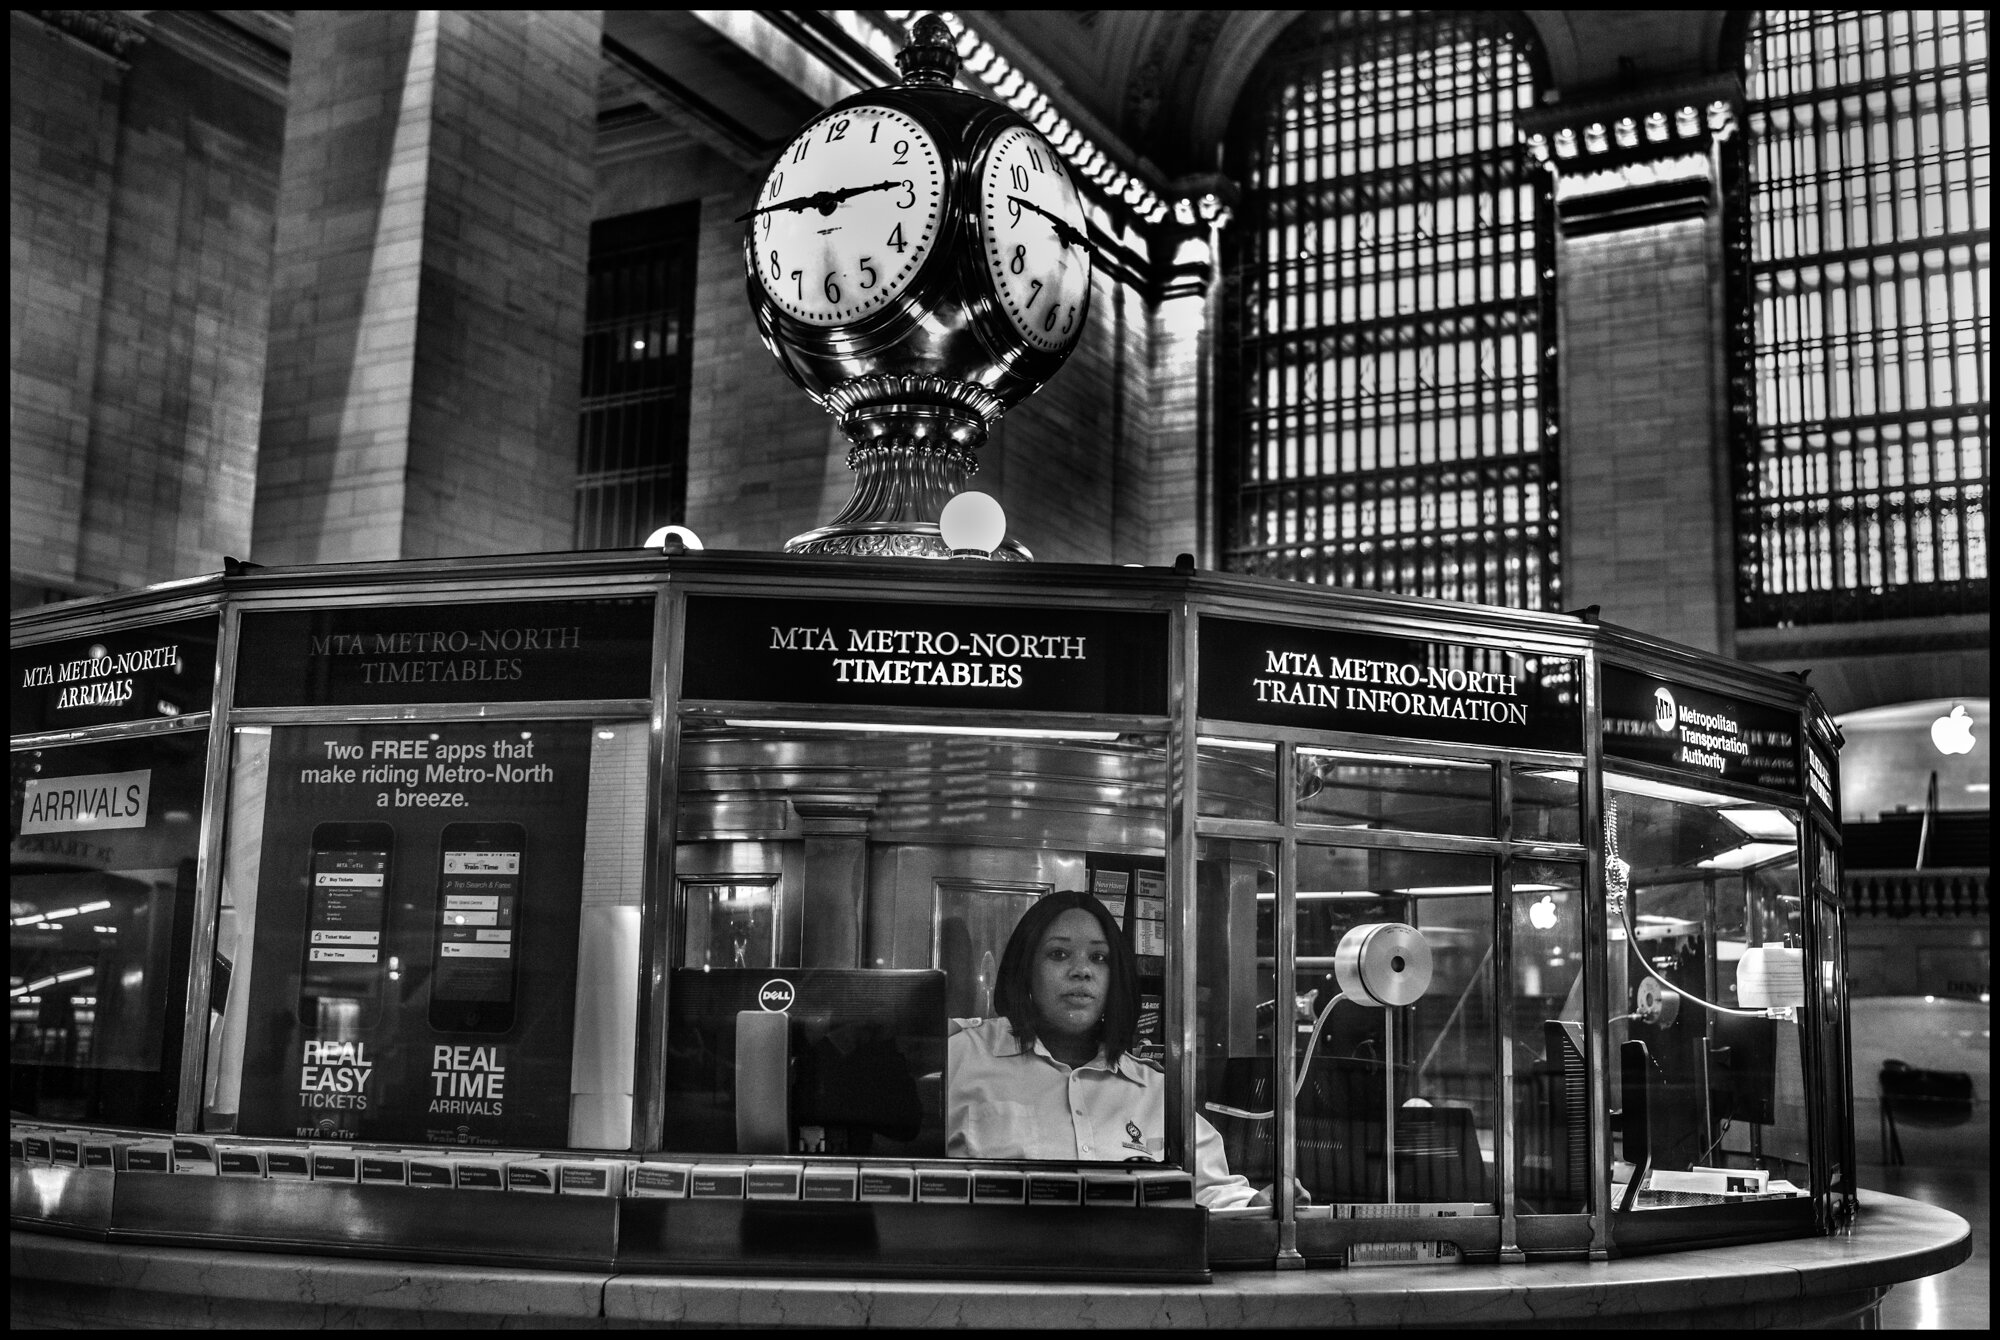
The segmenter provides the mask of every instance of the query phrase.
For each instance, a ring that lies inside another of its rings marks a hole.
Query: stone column
[[[591,213],[601,11],[298,11],[281,188],[253,557],[264,563],[327,562],[568,548],[571,538],[578,387]]]
[[[1605,619],[1705,650],[1733,654],[1734,600],[1726,352],[1729,317],[1724,279],[1724,216],[1718,138],[1733,133],[1742,91],[1732,77],[1718,76],[1588,104],[1562,103],[1521,116],[1531,151],[1556,171],[1558,326],[1554,343],[1561,385],[1561,528],[1566,606],[1597,605]]]

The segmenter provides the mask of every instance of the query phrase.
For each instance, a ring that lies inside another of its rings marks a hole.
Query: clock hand
[[[901,186],[903,182],[891,180],[867,185],[823,191],[778,202],[749,211],[733,220],[741,223],[763,214],[784,210],[802,212],[809,208],[815,208],[824,216],[830,216],[838,205],[851,197],[876,190],[889,189]]]
[[[1094,256],[1095,249],[1086,236],[1055,213],[1019,195],[1011,195],[1012,200],[1044,217],[1051,223],[1058,242],[1067,246],[1075,246]]]

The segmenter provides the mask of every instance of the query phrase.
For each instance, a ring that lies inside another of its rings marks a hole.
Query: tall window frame
[[[1519,13],[1332,12],[1311,13],[1282,35],[1252,77],[1229,140],[1230,170],[1245,190],[1238,223],[1225,234],[1223,322],[1218,400],[1217,510],[1223,568],[1318,583],[1527,608],[1560,608],[1558,425],[1554,339],[1555,237],[1547,174],[1532,170],[1513,120],[1546,83],[1538,39]]]
[[[1748,339],[1732,341],[1735,381],[1749,403],[1737,409],[1734,458],[1739,627],[1764,628],[1986,613],[1991,603],[1985,544],[1991,491],[1990,393],[1990,146],[1986,107],[1988,17],[1973,11],[1763,11],[1746,43],[1749,191],[1739,222]]]
[[[579,549],[635,547],[656,527],[685,520],[699,203],[693,202],[600,220],[592,224],[575,485],[574,546]]]

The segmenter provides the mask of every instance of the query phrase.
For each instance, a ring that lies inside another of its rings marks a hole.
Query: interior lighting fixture
[[[1796,856],[1797,844],[1789,842],[1778,843],[1753,841],[1716,854],[1699,862],[1697,868],[1715,870],[1740,870],[1767,863],[1781,857]]]
[[[1654,112],[1647,115],[1644,124],[1645,137],[1649,142],[1656,143],[1665,142],[1669,137],[1669,133],[1666,115],[1662,112]]]
[[[1614,135],[1616,143],[1621,147],[1626,148],[1636,147],[1638,140],[1638,133],[1635,121],[1630,117],[1623,117],[1614,124]]]
[[[1081,742],[1114,742],[1120,738],[1120,732],[1054,728],[1022,728],[979,725],[955,725],[825,721],[755,718],[724,718],[724,725],[742,728],[766,728],[839,732],[862,732],[895,734],[959,736],[1076,741]]]
[[[1643,796],[1649,798],[1713,808],[1729,803],[1725,798],[1693,788],[1605,771],[1603,778],[1605,791]]]
[[[1675,128],[1678,135],[1683,138],[1692,138],[1699,134],[1700,128],[1699,114],[1693,106],[1684,106],[1677,111],[1675,117]]]
[[[25,926],[65,920],[74,916],[84,915],[108,909],[113,904],[108,900],[103,900],[43,913],[36,913],[13,918],[10,924],[14,926]]]
[[[1584,141],[1586,149],[1593,154],[1606,152],[1608,145],[1607,131],[1602,123],[1592,123],[1584,130]]]
[[[1719,815],[1750,839],[1770,842],[1791,843],[1796,841],[1797,827],[1795,821],[1781,810],[1765,807],[1740,807],[1718,810]]]
[[[1578,152],[1577,138],[1574,129],[1564,128],[1557,131],[1555,138],[1555,147],[1557,155],[1562,158],[1574,158]]]
[[[705,546],[698,535],[688,527],[680,525],[666,525],[655,530],[645,540],[642,547],[650,549],[659,548],[669,555],[703,550]]]
[[[1169,215],[1171,207],[1139,179],[1116,167],[1054,108],[1046,94],[1023,72],[1009,63],[957,13],[946,11],[941,15],[958,35],[957,50],[961,60],[961,76],[984,86],[987,91],[1022,114],[1108,198],[1124,200],[1147,224],[1156,224]],[[879,12],[900,28],[913,20],[919,11],[894,9]]]
[[[1006,537],[1007,522],[1004,510],[994,497],[979,491],[966,491],[953,496],[941,510],[938,522],[940,536],[954,559],[988,560]]]

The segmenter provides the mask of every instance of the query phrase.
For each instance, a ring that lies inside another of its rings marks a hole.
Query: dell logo
[[[796,990],[792,983],[786,979],[778,978],[769,981],[759,988],[757,999],[759,1006],[767,1012],[787,1012],[796,1000]]]

